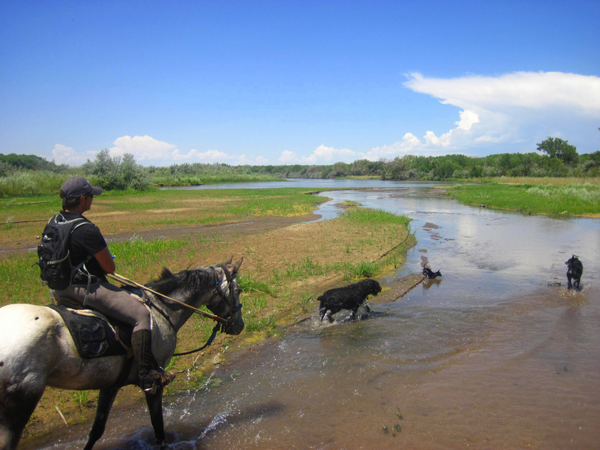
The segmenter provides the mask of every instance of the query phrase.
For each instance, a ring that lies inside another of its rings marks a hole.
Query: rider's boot
[[[154,357],[152,352],[151,339],[151,330],[140,330],[132,334],[132,349],[134,354],[134,358],[139,362],[138,381],[138,385],[144,392],[154,394],[159,387],[163,387],[167,385],[174,379],[175,375],[172,371],[167,372],[159,366]]]

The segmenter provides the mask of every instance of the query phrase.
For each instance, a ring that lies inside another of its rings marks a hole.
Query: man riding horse
[[[82,215],[91,209],[94,196],[102,194],[102,188],[93,186],[84,177],[74,177],[67,180],[60,189],[63,209],[59,214],[60,220],[83,222],[72,230],[68,249],[72,267],[81,266],[72,277],[70,286],[65,289],[52,291],[55,298],[66,298],[76,301],[109,317],[126,323],[133,328],[131,341],[134,358],[139,362],[138,386],[148,393],[168,384],[175,376],[170,372],[165,372],[157,363],[152,353],[150,310],[133,295],[107,281],[106,274],[114,274],[116,268],[114,260],[108,249],[105,239],[97,226]]]

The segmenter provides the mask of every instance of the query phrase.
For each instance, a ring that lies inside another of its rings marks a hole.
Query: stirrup
[[[162,388],[166,386],[172,382],[175,378],[175,373],[172,371],[166,371],[160,367],[160,370],[151,370],[148,374],[144,375],[141,381],[140,386],[145,393],[154,394],[158,388]]]

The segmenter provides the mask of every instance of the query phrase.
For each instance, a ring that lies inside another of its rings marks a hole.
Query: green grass
[[[250,274],[240,274],[238,277],[238,282],[243,292],[250,293],[254,292],[265,293],[272,297],[276,297],[277,293],[273,285],[266,282],[257,280]]]
[[[400,224],[407,225],[410,221],[409,217],[396,215],[391,213],[379,210],[375,210],[366,208],[351,208],[344,214],[350,221],[368,224],[376,224],[380,225],[392,223],[395,224]]]
[[[518,211],[525,213],[536,214],[561,215],[583,215],[600,213],[600,186],[587,183],[583,184],[560,185],[556,184],[539,185],[521,184],[523,185],[502,184],[458,185],[448,188],[449,194],[462,203],[469,205],[485,205],[491,208]]]

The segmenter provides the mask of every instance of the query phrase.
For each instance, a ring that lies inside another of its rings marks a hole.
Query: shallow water
[[[337,201],[354,200],[368,207],[409,215],[418,243],[408,254],[408,261],[398,272],[386,274],[382,283],[419,271],[423,262],[444,275],[419,286],[400,299],[389,303],[370,302],[372,309],[380,313],[364,321],[323,325],[314,320],[301,324],[280,340],[268,342],[251,351],[243,351],[219,367],[201,390],[165,398],[165,423],[174,449],[358,449],[362,448],[451,449],[475,448],[486,449],[595,449],[600,439],[600,291],[598,279],[600,244],[600,221],[592,219],[561,219],[513,214],[462,206],[453,200],[423,197],[420,186],[407,186],[399,191],[327,192],[334,200],[322,206],[325,216],[335,214]],[[144,407],[126,411],[115,409],[109,420],[104,440],[96,448],[150,449],[153,434]],[[584,263],[581,292],[566,291],[565,261],[575,253]],[[88,426],[70,428],[52,448],[80,448]],[[562,282],[560,288],[548,284]]]

